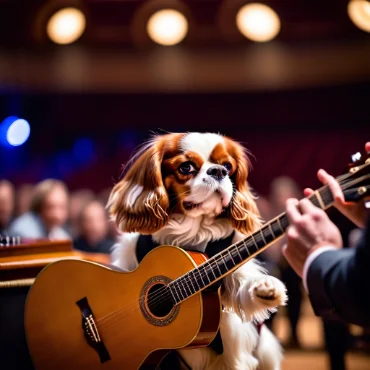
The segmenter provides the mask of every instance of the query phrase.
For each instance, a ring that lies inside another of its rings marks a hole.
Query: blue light
[[[3,145],[8,146],[19,146],[25,143],[30,135],[30,127],[29,123],[25,120],[15,116],[10,116],[3,120],[0,126],[0,141]]]
[[[93,141],[91,139],[87,138],[81,138],[75,141],[72,151],[72,153],[73,157],[76,163],[81,164],[85,164],[89,162],[93,159],[95,150]]]
[[[11,125],[8,129],[7,132],[7,140],[10,145],[15,146],[19,146],[25,143],[28,139],[30,135],[30,126],[28,122],[26,120],[22,119],[16,119]]]

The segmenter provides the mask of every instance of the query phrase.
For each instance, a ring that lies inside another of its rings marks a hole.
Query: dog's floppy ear
[[[228,140],[229,150],[236,162],[236,169],[231,178],[234,184],[234,191],[228,212],[228,216],[232,223],[233,227],[245,235],[255,231],[261,224],[260,215],[255,202],[255,198],[252,193],[247,182],[248,174],[248,167],[249,161],[243,147],[234,141]]]
[[[141,150],[139,154],[134,161],[132,166],[122,180],[116,184],[112,191],[108,204],[112,218],[115,219],[117,225],[120,230],[126,232],[139,232],[143,234],[151,234],[157,231],[167,224],[169,216],[168,214],[169,200],[168,195],[163,183],[161,170],[161,166],[164,153],[164,141],[156,138]]]

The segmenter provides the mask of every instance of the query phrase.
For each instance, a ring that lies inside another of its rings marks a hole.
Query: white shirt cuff
[[[321,254],[327,251],[331,250],[335,250],[338,248],[331,246],[325,246],[327,247],[322,247],[317,249],[312,253],[309,255],[305,262],[303,269],[303,274],[302,279],[303,285],[307,293],[309,293],[308,291],[307,280],[307,276],[309,268],[313,261]]]

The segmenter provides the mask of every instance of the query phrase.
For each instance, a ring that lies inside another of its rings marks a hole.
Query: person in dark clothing
[[[339,229],[329,219],[326,213],[312,204],[309,200],[305,199],[299,202],[299,210],[297,206],[298,202],[295,198],[288,200],[286,208],[290,224],[287,232],[288,242],[283,252],[287,260],[296,272],[302,277],[313,307],[316,314],[325,318],[339,318],[344,321],[366,327],[370,327],[370,297],[368,293],[370,289],[370,276],[368,272],[370,264],[370,220],[368,216],[368,211],[363,202],[359,204],[346,203],[339,185],[333,177],[327,174],[324,170],[320,170],[318,174],[320,180],[329,186],[338,209],[360,227],[365,227],[364,237],[357,244],[354,248],[342,249],[343,242]],[[370,142],[365,145],[366,152],[370,152]],[[307,189],[305,193],[309,194],[311,190]]]
[[[65,229],[65,224],[68,218],[68,211],[69,193],[67,187],[62,181],[54,179],[45,179],[37,184],[34,188],[32,194],[29,212],[23,214],[15,219],[9,227],[9,234],[12,236],[19,236],[25,238],[59,240],[71,239],[70,235]]]
[[[343,370],[347,369],[346,362],[346,354],[350,348],[351,340],[349,325],[341,320],[333,318],[322,318],[324,337],[325,346],[328,356],[328,361],[331,370]],[[355,226],[351,221],[344,216],[336,209],[332,208],[327,212],[330,219],[333,223],[337,225],[340,231],[343,242],[343,248],[349,248],[349,235]]]
[[[108,231],[108,217],[103,205],[99,201],[93,200],[85,205],[81,211],[79,219],[79,236],[74,241],[74,248],[81,251],[87,252],[104,253],[108,254],[111,252],[111,248],[116,241],[107,237]]]

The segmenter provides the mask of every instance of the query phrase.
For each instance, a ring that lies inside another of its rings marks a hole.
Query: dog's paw
[[[267,308],[286,304],[287,298],[286,289],[283,283],[279,280],[271,276],[267,276],[262,278],[258,281],[254,283],[251,287],[249,291],[251,296],[253,300],[258,302]]]

